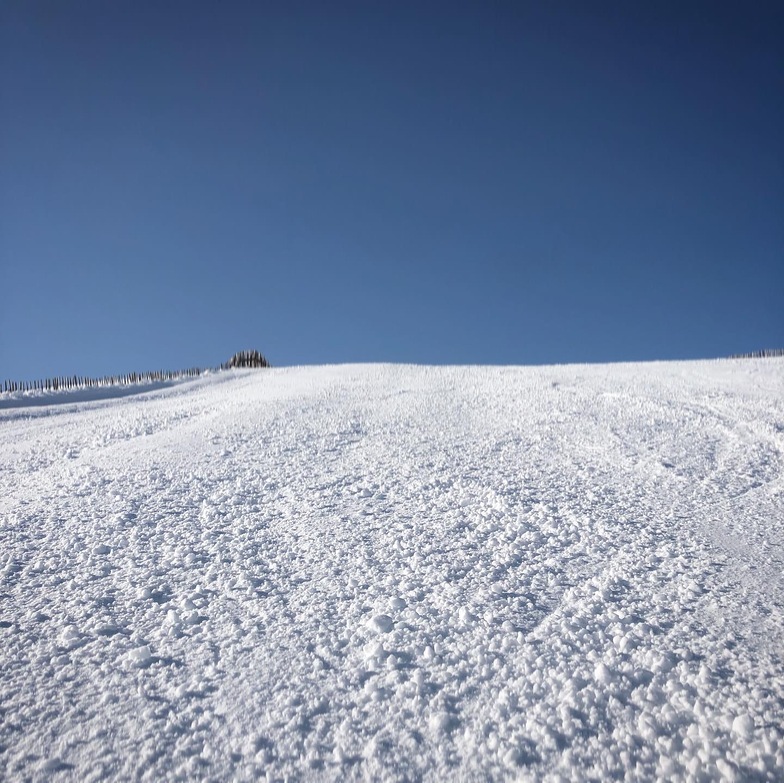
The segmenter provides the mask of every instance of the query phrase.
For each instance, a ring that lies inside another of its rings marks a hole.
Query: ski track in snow
[[[784,759],[784,359],[529,368],[346,366],[234,371],[128,397],[0,408],[0,778],[11,781],[170,780],[783,780]]]

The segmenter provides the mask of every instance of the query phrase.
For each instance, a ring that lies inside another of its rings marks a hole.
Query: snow
[[[784,774],[784,358],[682,363],[527,368],[348,366],[233,371],[122,396],[0,399],[0,780],[34,780],[783,780]]]

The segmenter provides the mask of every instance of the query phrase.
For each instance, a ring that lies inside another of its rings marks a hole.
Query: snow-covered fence
[[[150,372],[138,373],[134,372],[122,375],[105,376],[97,378],[82,376],[60,376],[38,380],[28,381],[5,380],[0,391],[4,393],[40,391],[55,391],[133,385],[197,377],[208,371],[200,368],[191,368],[183,370],[169,371],[159,370]],[[224,370],[236,367],[252,367],[256,368],[269,367],[269,361],[256,350],[236,353],[229,361],[222,364],[217,369]]]
[[[784,356],[784,349],[764,349],[757,351],[734,355],[730,357],[734,359],[743,358],[763,358],[780,357]]]
[[[94,378],[83,376],[60,376],[38,380],[28,381],[22,381],[4,380],[1,392],[53,391],[120,386],[172,380],[190,377],[197,377],[205,371],[197,367],[183,370],[173,371],[165,371],[161,370],[142,373],[132,372],[132,373]]]

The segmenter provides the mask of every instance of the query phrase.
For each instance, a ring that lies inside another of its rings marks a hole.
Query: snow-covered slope
[[[0,409],[0,778],[7,780],[357,780],[784,779],[784,359],[531,368],[348,366],[230,372],[130,397]]]

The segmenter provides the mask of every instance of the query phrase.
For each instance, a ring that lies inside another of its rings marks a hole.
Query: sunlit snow
[[[532,368],[438,368],[371,365],[232,371],[112,399],[0,396],[0,778],[4,780],[654,780],[783,780],[784,757],[784,359]]]

